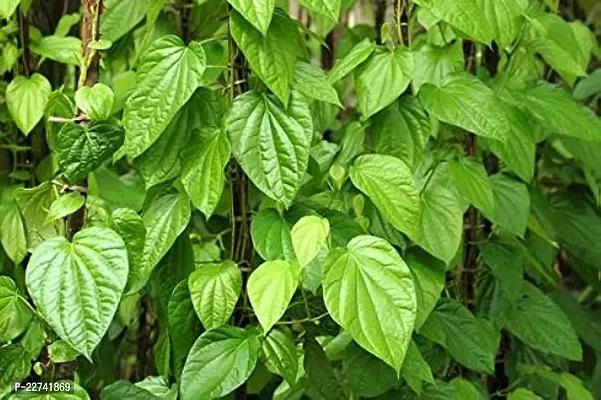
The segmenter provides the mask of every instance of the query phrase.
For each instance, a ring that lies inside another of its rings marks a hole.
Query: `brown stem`
[[[378,39],[378,43],[382,41],[381,33],[382,27],[385,21],[386,16],[387,4],[387,0],[376,0],[375,20],[375,24],[376,34]]]

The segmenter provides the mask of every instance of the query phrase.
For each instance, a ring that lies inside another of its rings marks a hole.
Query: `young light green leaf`
[[[142,262],[139,272],[140,280],[130,286],[130,291],[134,292],[138,291],[145,286],[154,268],[171,247],[179,235],[183,232],[187,225],[191,214],[190,205],[190,201],[186,195],[175,191],[168,191],[168,192],[160,194],[152,200],[142,217],[145,226],[147,231],[142,258]]]
[[[93,122],[87,125],[72,123],[65,124],[59,132],[57,137],[56,150],[57,161],[68,182],[73,184],[78,183],[99,167],[115,153],[124,143],[124,132],[121,126],[111,122]]]
[[[323,287],[325,304],[333,319],[352,335],[353,339],[365,349],[393,367],[398,375],[400,371],[411,337],[415,321],[417,305],[414,283],[409,269],[403,260],[389,243],[382,239],[371,236],[358,236],[349,243],[346,249],[340,249],[331,253],[325,262]]]
[[[10,201],[7,209],[4,214],[0,213],[0,240],[6,253],[15,264],[19,264],[26,257],[28,248],[27,239],[27,233],[18,207],[16,201]]]
[[[45,218],[46,223],[50,223],[55,221],[55,220],[63,218],[74,213],[82,207],[85,203],[85,197],[78,192],[71,192],[56,199],[51,205],[48,211],[46,219]]]
[[[77,90],[75,96],[75,100],[78,108],[88,115],[93,120],[102,121],[108,119],[112,113],[115,96],[111,88],[108,86],[101,83],[97,83],[92,87],[83,87]]]
[[[253,71],[282,102],[286,107],[288,104],[291,84],[294,78],[296,60],[299,52],[298,48],[299,32],[288,16],[282,13],[276,12],[273,16],[269,29],[265,36],[255,29],[237,12],[232,12],[230,22],[232,36],[244,54]]]
[[[33,315],[24,298],[19,295],[16,285],[12,279],[6,276],[0,276],[0,343],[4,343],[13,340],[27,329],[31,320]]]
[[[368,59],[373,52],[377,47],[369,38],[365,38],[351,49],[349,53],[342,59],[336,62],[333,69],[328,72],[328,79],[331,83],[335,83],[343,78]]]
[[[291,261],[295,259],[295,254],[291,236],[291,231],[286,222],[275,209],[270,208],[259,211],[253,219],[251,225],[251,235],[255,249],[263,259],[267,261],[281,259]]]
[[[46,223],[47,211],[51,205],[58,197],[51,182],[47,182],[30,189],[18,189],[15,193],[15,197],[22,215],[27,235],[28,250],[32,251],[39,245],[46,240],[57,236],[59,233],[55,225]]]
[[[507,399],[508,400],[541,400],[542,398],[537,395],[529,390],[524,388],[519,388],[515,390],[508,394]]]
[[[369,197],[379,210],[395,228],[405,233],[413,232],[417,225],[420,208],[419,195],[411,172],[405,163],[394,157],[382,155],[364,155],[357,159],[350,169],[350,176],[353,184]]]
[[[340,101],[336,90],[328,80],[326,74],[320,68],[303,61],[298,61],[296,64],[296,69],[294,83],[294,87],[300,92],[306,96],[321,101],[337,105],[340,105]]]
[[[413,61],[413,56],[410,50],[404,47],[397,47],[394,51],[378,52],[372,54],[368,60],[358,68],[355,78],[355,84],[358,100],[358,108],[364,120],[370,117],[394,102],[405,90],[409,86],[413,73],[414,66]]]
[[[419,97],[425,109],[433,116],[442,121],[462,128],[477,135],[491,138],[502,141],[506,140],[507,132],[510,128],[507,118],[498,106],[498,102],[493,91],[478,79],[466,74],[449,77],[440,87],[425,83],[421,88]]]
[[[582,348],[579,340],[568,318],[554,302],[531,283],[524,282],[522,295],[517,304],[507,316],[507,328],[511,333],[530,346],[545,353],[551,353],[571,360],[578,361],[582,360]]]
[[[141,0],[106,0],[104,3],[105,10],[100,17],[100,33],[102,38],[115,42],[117,41],[139,24],[146,15],[147,7],[147,1]]]
[[[333,21],[338,21],[340,12],[341,4],[341,0],[301,0],[298,2],[311,12],[326,16]]]
[[[77,351],[89,358],[107,330],[117,309],[128,276],[128,262],[125,244],[118,234],[108,228],[90,227],[75,234],[71,244],[63,237],[57,237],[49,240],[40,245],[33,254],[26,272],[26,282],[29,293],[40,313],[61,338]]]
[[[68,362],[75,361],[79,353],[79,352],[71,347],[66,341],[62,340],[57,340],[48,346],[48,355],[50,359],[54,363],[64,363]]]
[[[242,289],[242,277],[241,272],[237,265],[231,261],[225,261],[220,264],[204,264],[190,275],[188,283],[193,306],[205,329],[210,329],[218,327],[226,323],[234,310]]]
[[[428,83],[438,86],[442,85],[449,76],[463,71],[464,65],[464,57],[462,43],[460,40],[444,47],[427,44],[423,46],[417,51],[413,53],[415,67],[413,77],[413,85],[417,93],[423,84]]]
[[[43,117],[45,108],[52,89],[48,80],[42,75],[38,73],[34,73],[30,78],[22,75],[18,76],[11,81],[6,90],[6,102],[10,113],[13,119],[21,131],[27,136]]]
[[[280,375],[292,386],[296,382],[299,369],[299,352],[290,333],[280,329],[272,329],[265,339],[262,344],[262,353],[265,365],[270,372]]]
[[[54,35],[60,37],[64,37],[68,35],[72,27],[80,22],[81,18],[80,13],[74,13],[70,14],[66,14],[61,17],[55,29]]]
[[[121,208],[113,210],[112,217],[112,229],[119,234],[125,243],[127,251],[129,264],[129,270],[126,288],[125,287],[124,294],[131,294],[135,292],[130,289],[132,288],[136,289],[142,287],[145,279],[143,267],[143,258],[146,233],[146,228],[142,219],[138,213],[131,209]]]
[[[30,50],[41,57],[50,59],[62,63],[72,65],[78,65],[81,54],[81,50],[82,44],[79,38],[71,36],[62,37],[53,35],[43,37],[39,42],[34,42],[30,44]]]
[[[128,156],[133,159],[141,154],[155,142],[166,128],[178,111],[190,98],[200,83],[206,67],[206,57],[201,44],[193,40],[187,47],[179,37],[172,35],[166,35],[153,42],[144,53],[140,59],[140,66],[137,72],[137,83],[136,88],[128,100],[123,116],[123,122],[126,133],[126,139],[125,143]]]
[[[317,216],[304,216],[293,227],[291,233],[292,243],[296,256],[301,268],[307,266],[316,257],[320,250],[326,243],[327,238],[329,234],[329,225],[328,220]]]
[[[20,4],[21,0],[5,0],[1,2],[0,3],[0,18],[5,19],[9,19],[14,13],[18,5]]]
[[[200,210],[209,218],[220,200],[224,185],[225,177],[224,170],[230,157],[231,149],[226,133],[222,130],[217,128],[205,128],[193,133],[187,147],[182,154],[182,183],[194,206]]]
[[[298,286],[300,278],[300,269],[298,263],[277,260],[275,261],[267,261],[254,270],[249,279],[247,285],[248,297],[259,322],[263,328],[264,334],[267,335],[275,323],[282,317],[288,306]]]
[[[208,331],[201,335],[192,347],[182,374],[180,385],[181,400],[193,400],[201,398],[217,398],[227,395],[245,382],[254,370],[260,349],[261,344],[255,331],[232,327],[225,326]]]
[[[310,118],[309,111],[305,103],[293,108],[294,102],[287,111],[272,97],[252,91],[236,98],[227,120],[228,131],[233,153],[242,168],[252,181],[263,193],[286,206],[290,205],[306,172],[309,155],[310,138],[311,134],[305,129],[301,118]]]
[[[274,12],[276,0],[228,0],[232,7],[237,11],[249,22],[265,36],[267,36],[270,25]]]
[[[494,196],[491,182],[482,163],[476,159],[470,158],[464,158],[459,160],[451,160],[449,163],[449,174],[451,179],[461,194],[467,198],[471,204],[486,215],[492,216],[495,212],[495,207]]]
[[[491,218],[498,225],[514,235],[522,237],[525,234],[530,213],[530,196],[526,185],[503,174],[498,174],[491,177],[492,186],[494,197],[495,212]]]

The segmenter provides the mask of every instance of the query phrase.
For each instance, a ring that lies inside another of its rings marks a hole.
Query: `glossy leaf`
[[[294,248],[292,243],[291,230],[284,219],[273,209],[266,209],[258,212],[251,224],[251,234],[254,246],[256,250],[263,259],[268,261],[277,259],[294,260],[295,256]]]
[[[76,92],[75,99],[78,108],[88,115],[91,119],[100,121],[108,119],[112,113],[114,101],[114,94],[111,88],[101,83],[99,83],[91,87],[82,87]]]
[[[249,22],[265,36],[267,33],[271,22],[275,7],[276,1],[274,0],[261,0],[257,1],[249,0],[228,0],[232,7],[237,11]]]
[[[474,206],[486,215],[493,216],[495,212],[495,202],[492,185],[484,167],[481,163],[473,159],[460,159],[462,160],[449,162],[449,173],[452,180],[455,184],[462,195],[466,197]]]
[[[129,270],[126,287],[124,291],[125,294],[130,294],[134,292],[144,284],[143,258],[146,235],[146,228],[142,219],[135,211],[131,209],[120,208],[113,211],[112,216],[112,228],[124,240],[127,252],[129,265]]]
[[[294,86],[297,90],[306,96],[321,101],[337,105],[340,105],[340,101],[336,90],[328,80],[326,75],[323,70],[306,62],[299,61],[296,63],[295,78]]]
[[[262,344],[262,351],[266,367],[272,372],[282,376],[291,386],[296,382],[299,369],[299,352],[290,333],[287,331],[279,329],[273,329],[266,337]]]
[[[25,298],[18,294],[16,285],[13,280],[6,276],[0,276],[0,342],[3,343],[14,339],[27,329],[33,315],[26,302]]]
[[[54,222],[55,220],[63,218],[74,213],[78,210],[84,205],[85,201],[85,197],[78,192],[71,192],[56,199],[51,205],[48,211],[48,214],[46,218],[46,222],[49,223]]]
[[[327,220],[316,216],[307,216],[300,219],[293,227],[291,233],[292,243],[296,256],[301,268],[305,267],[316,257],[320,250],[326,243],[329,233],[329,224]]]
[[[45,108],[52,89],[50,84],[46,78],[41,74],[35,73],[29,78],[22,75],[12,80],[6,90],[6,102],[11,115],[19,128],[27,136],[43,117]]]
[[[353,47],[345,57],[335,63],[334,68],[328,72],[328,78],[331,83],[335,83],[346,76],[367,60],[376,48],[375,44],[370,39],[366,38]]]

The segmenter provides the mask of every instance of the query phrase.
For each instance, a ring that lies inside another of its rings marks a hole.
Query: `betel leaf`
[[[424,84],[420,91],[419,97],[425,109],[433,116],[442,121],[459,127],[480,136],[488,137],[502,141],[506,140],[507,132],[510,128],[507,118],[498,106],[498,102],[493,91],[478,79],[470,75],[462,74],[449,77],[443,84],[437,87],[431,84]]]
[[[313,336],[307,335],[304,340],[303,347],[304,352],[303,365],[307,381],[307,393],[312,399],[323,400],[343,400],[348,398],[335,374],[323,348]]]
[[[230,261],[225,261],[220,264],[205,264],[201,266],[189,276],[188,283],[193,306],[204,327],[208,329],[216,328],[226,323],[234,310],[242,289],[242,275],[240,270],[234,262]]]
[[[265,36],[267,35],[274,12],[276,0],[228,0],[232,7],[237,11],[249,22]]]
[[[321,101],[337,105],[341,105],[336,90],[328,80],[326,74],[320,68],[303,61],[298,61],[296,64],[294,87],[300,92],[306,96]]]
[[[329,225],[328,220],[317,216],[304,216],[293,226],[291,233],[292,243],[296,256],[301,268],[307,266],[316,257],[320,250],[326,243],[329,233]]]
[[[139,275],[140,279],[130,287],[130,291],[135,292],[140,290],[147,282],[151,273],[155,267],[171,247],[177,238],[184,230],[188,223],[191,213],[189,200],[187,196],[176,191],[171,190],[157,195],[150,203],[148,207],[142,216],[143,221],[146,228],[146,236]]]
[[[397,375],[394,369],[382,361],[353,342],[346,347],[343,357],[343,371],[354,394],[370,398],[378,396],[390,390],[398,381]]]
[[[327,16],[329,18],[333,21],[338,21],[341,7],[341,0],[301,0],[298,2],[311,12]]]
[[[61,338],[72,347],[89,358],[107,330],[117,309],[128,276],[128,262],[125,244],[118,234],[108,228],[90,227],[75,234],[71,243],[63,237],[57,237],[49,240],[40,245],[33,254],[26,272],[26,282],[29,293],[39,311]]]
[[[128,256],[129,268],[127,283],[124,293],[129,295],[138,289],[144,282],[143,260],[144,248],[146,236],[146,228],[142,219],[138,213],[131,209],[121,208],[113,210],[112,217],[112,229],[119,234],[125,243]],[[131,288],[136,289],[132,292]]]
[[[401,373],[403,378],[412,389],[412,390],[420,395],[423,382],[434,383],[434,378],[430,366],[423,356],[415,342],[412,340],[409,345]]]
[[[520,96],[524,104],[531,113],[544,122],[557,134],[571,136],[593,141],[601,141],[601,123],[591,110],[584,107],[571,97],[569,93],[559,87],[555,87],[545,84],[541,84],[521,92],[515,93],[516,96]]]
[[[42,119],[47,102],[52,90],[50,83],[44,76],[38,73],[34,73],[30,78],[22,75],[15,77],[6,89],[6,102],[10,113],[20,130],[27,136],[38,123]]]
[[[105,387],[101,393],[101,398],[104,400],[117,400],[125,398],[135,400],[158,400],[162,397],[155,396],[149,391],[134,384],[128,381],[119,380]]]
[[[93,122],[88,125],[72,123],[65,124],[59,132],[57,138],[56,149],[57,161],[66,178],[69,183],[77,183],[86,178],[88,174],[101,166],[103,162],[107,160],[124,144],[124,132],[121,126],[111,122]]]
[[[232,36],[244,54],[254,72],[281,101],[284,105],[288,105],[291,84],[294,78],[295,64],[297,58],[299,34],[297,29],[288,16],[279,12],[275,13],[265,36],[251,26],[241,15],[234,11],[231,15],[231,32]]]
[[[75,96],[75,100],[78,108],[88,115],[91,119],[100,121],[108,119],[112,113],[115,97],[111,88],[105,84],[99,83],[91,87],[83,87],[77,90]]]
[[[0,344],[14,339],[26,330],[28,327],[33,315],[24,298],[19,295],[15,282],[10,278],[6,276],[0,276]]]
[[[47,211],[51,205],[58,197],[53,185],[48,181],[36,187],[29,189],[22,188],[15,191],[15,197],[22,215],[27,234],[27,238],[28,250],[32,251],[39,245],[47,239],[53,238],[59,234],[57,227],[53,224],[48,224],[46,221]]]
[[[202,398],[218,398],[226,395],[245,382],[254,370],[260,349],[260,342],[256,332],[234,327],[224,326],[206,332],[200,336],[191,349],[182,374],[180,385],[180,393],[182,400],[192,400]]]
[[[474,317],[468,309],[456,300],[443,298],[422,328],[421,334],[447,348],[452,357],[463,365],[473,370],[490,374],[494,371],[495,360],[500,341],[500,335],[496,328],[486,320]]]
[[[507,329],[514,335],[533,348],[543,352],[557,355],[571,360],[578,361],[582,359],[582,348],[579,340],[569,320],[561,310],[550,298],[529,282],[524,282],[522,294],[516,305],[507,316]]]
[[[491,177],[492,187],[494,195],[494,203],[495,209],[494,214],[491,218],[495,223],[504,229],[513,234],[521,237],[525,234],[530,213],[530,196],[526,185],[503,174],[497,174]]]
[[[299,369],[299,349],[297,348],[293,338],[289,331],[280,329],[272,329],[265,339],[262,344],[262,358],[268,370],[283,377],[291,386],[296,382]]]
[[[425,82],[437,86],[442,85],[449,76],[461,72],[464,66],[464,57],[462,43],[461,41],[457,41],[444,47],[427,44],[421,47],[418,51],[414,52],[414,61],[415,67],[413,77],[413,86],[417,92]]]
[[[342,59],[336,62],[333,69],[328,72],[328,79],[331,83],[335,83],[346,76],[367,60],[377,47],[369,38],[365,38],[351,49],[347,55]]]
[[[0,241],[4,250],[8,256],[15,264],[19,264],[26,257],[28,248],[27,239],[28,239],[23,220],[16,201],[7,201],[8,205],[4,213],[0,212]]]
[[[221,197],[225,180],[225,174],[224,170],[230,157],[231,149],[226,133],[222,129],[214,128],[205,128],[193,133],[187,147],[182,154],[182,173],[181,177],[182,183],[194,206],[203,212],[207,218],[211,216]]]
[[[125,144],[128,156],[133,159],[141,154],[155,142],[166,128],[178,111],[190,98],[200,83],[206,67],[206,57],[201,44],[193,40],[187,47],[178,36],[168,35],[160,38],[152,43],[140,58],[138,71],[136,88],[128,100],[124,110],[123,119],[126,135]]]
[[[417,99],[403,96],[400,101],[396,102],[372,117],[371,131],[376,153],[397,157],[406,163],[411,169],[415,169],[423,157],[423,153],[431,133],[431,122]]]
[[[248,297],[255,313],[266,335],[277,321],[282,317],[288,306],[298,286],[300,278],[300,269],[298,263],[277,260],[275,261],[267,261],[254,270],[250,276],[247,285]]]
[[[270,208],[259,211],[253,219],[251,225],[251,235],[255,249],[262,258],[267,261],[280,259],[289,260],[295,260],[295,255],[291,235],[291,230],[286,222],[275,209]]]
[[[355,86],[357,94],[359,110],[364,120],[370,117],[394,102],[408,87],[412,77],[414,67],[413,56],[410,50],[404,47],[397,47],[392,51],[377,51],[372,54],[365,63],[358,68],[355,77]]]
[[[325,264],[323,286],[325,304],[332,318],[352,335],[353,339],[365,349],[393,367],[398,374],[403,363],[415,321],[417,304],[414,283],[409,269],[403,260],[389,243],[382,239],[371,236],[358,236],[352,240],[345,249],[339,249],[329,254]]]
[[[483,164],[476,159],[470,158],[465,158],[458,160],[451,160],[449,163],[449,173],[450,177],[461,194],[467,198],[471,204],[486,215],[493,216],[495,211],[495,205],[492,185]]]
[[[507,397],[508,400],[540,400],[543,399],[531,391],[527,389],[523,388],[517,388],[517,389],[509,393]]]
[[[421,327],[428,318],[430,314],[435,307],[445,286],[446,280],[444,263],[431,256],[418,248],[414,248],[407,253],[405,260],[412,274],[415,286],[417,305],[417,310],[415,328],[418,332]]]
[[[63,340],[59,339],[48,346],[48,355],[50,359],[54,363],[63,363],[68,362],[75,361],[80,352],[74,349],[68,344]]]
[[[29,375],[31,368],[31,362],[29,356],[20,344],[11,344],[0,348],[0,394],[3,398],[11,393],[14,389],[15,382],[21,382]]]
[[[81,55],[82,42],[79,38],[71,36],[62,37],[54,35],[45,36],[38,42],[34,42],[30,44],[30,50],[41,57],[47,58],[58,62],[73,65],[77,65]]]
[[[379,210],[395,228],[405,233],[413,232],[417,226],[420,208],[419,195],[411,172],[405,163],[395,157],[382,155],[364,155],[357,159],[350,169],[350,176],[353,184],[369,197]]]
[[[252,91],[236,98],[226,122],[233,154],[245,172],[256,186],[269,197],[287,206],[292,202],[307,169],[311,133],[305,129],[301,118],[310,118],[309,111],[306,105],[292,103],[287,111],[272,97]]]
[[[147,11],[147,5],[148,1],[142,0],[106,0],[103,4],[105,8],[104,12],[100,15],[100,33],[102,38],[112,42],[116,42],[140,23],[145,16]]]
[[[0,4],[0,18],[5,19],[9,19],[14,13],[21,1],[22,0],[5,0],[7,1],[2,1]]]
[[[84,205],[85,201],[85,197],[78,192],[72,192],[64,195],[60,197],[53,202],[50,207],[46,218],[46,222],[50,223],[54,221],[65,217],[76,212],[78,210]]]

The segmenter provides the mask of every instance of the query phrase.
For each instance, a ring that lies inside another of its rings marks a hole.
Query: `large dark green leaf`
[[[306,336],[304,342],[304,368],[307,379],[307,391],[310,395],[312,399],[323,400],[342,400],[347,398],[322,347],[312,336]]]

